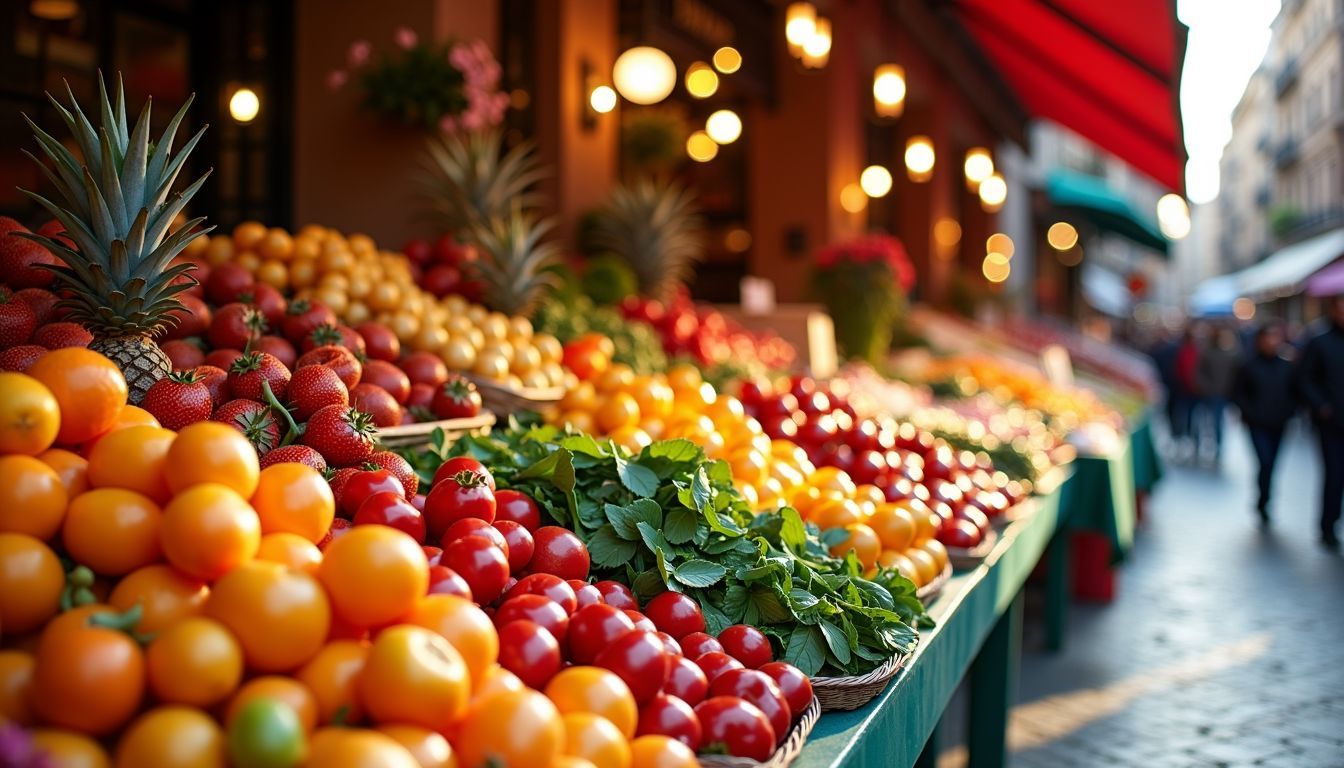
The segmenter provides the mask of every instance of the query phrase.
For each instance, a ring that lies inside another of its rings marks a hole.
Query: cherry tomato
[[[139,645],[124,632],[101,624],[126,619],[104,607],[89,606],[67,612],[47,625],[38,640],[29,702],[40,719],[47,724],[97,736],[108,734],[124,725],[140,707],[145,687],[145,661]]]
[[[513,521],[496,519],[493,525],[503,536],[507,544],[507,549],[510,568],[512,572],[521,572],[527,567],[534,553],[535,545],[531,533],[522,525]]]
[[[484,474],[464,470],[434,483],[426,498],[424,512],[430,536],[438,539],[455,521],[469,518],[479,519],[491,524],[495,518],[495,499]]]
[[[596,768],[629,768],[631,760],[631,751],[625,735],[611,722],[595,714],[584,712],[575,712],[563,715],[566,734],[565,756]]]
[[[302,764],[307,754],[307,733],[300,716],[292,706],[280,700],[271,698],[257,698],[245,703],[229,721],[227,732],[228,755],[233,765],[266,766],[286,766]]]
[[[321,724],[331,723],[338,715],[349,721],[357,721],[364,715],[357,692],[357,681],[365,665],[370,649],[368,644],[352,640],[331,640],[317,654],[295,673],[294,677],[309,691],[313,699],[317,722]]]
[[[505,553],[491,540],[479,535],[470,535],[449,543],[444,547],[443,564],[455,571],[467,582],[474,600],[483,605],[491,603],[502,594],[509,578],[508,562]]]
[[[496,521],[505,520],[518,523],[531,532],[535,531],[541,525],[541,518],[540,509],[536,502],[528,496],[518,491],[509,489],[495,491],[496,509]]]
[[[619,582],[608,580],[594,582],[594,585],[602,595],[604,603],[622,610],[640,611],[640,607],[636,598],[630,588]]]
[[[458,574],[447,566],[439,565],[431,565],[429,569],[429,586],[427,594],[439,594],[459,596],[467,600],[473,600],[469,584]]]
[[[696,631],[678,638],[684,656],[690,659],[695,660],[706,653],[713,652],[723,653],[724,649],[722,645],[716,638],[701,631]]]
[[[668,737],[657,735],[649,735],[636,738],[630,743],[632,755],[631,768],[696,768],[700,765],[696,758],[694,749]]]
[[[730,755],[750,758],[759,762],[767,761],[775,750],[776,738],[769,720],[758,708],[737,697],[729,696],[720,696],[707,699],[693,708],[702,725],[702,740],[699,749],[722,747]]]
[[[331,599],[333,613],[347,623],[359,627],[380,626],[404,617],[426,593],[428,585],[428,569],[421,546],[408,535],[389,527],[373,525],[352,527],[327,547],[317,574]]]
[[[337,499],[340,510],[346,518],[353,518],[365,500],[378,493],[393,492],[399,498],[404,499],[404,485],[387,469],[378,469],[376,470],[362,470],[351,475],[341,488]]]
[[[610,720],[627,738],[634,737],[638,718],[638,709],[628,687],[617,675],[604,669],[588,666],[571,666],[556,674],[545,688],[545,694],[562,713],[589,712]]]
[[[659,694],[642,707],[637,729],[637,736],[654,734],[672,737],[694,749],[700,745],[702,728],[699,719],[690,704],[675,696]]]
[[[367,714],[377,723],[399,723],[415,725],[437,731],[446,730],[460,719],[468,707],[470,692],[469,671],[461,654],[442,636],[430,629],[412,625],[398,625],[380,632],[372,645],[356,684],[360,700]]]
[[[653,632],[636,630],[618,637],[600,651],[594,661],[594,665],[614,671],[628,685],[640,706],[651,700],[663,686],[668,674],[668,660],[661,642]]]
[[[212,718],[198,709],[176,706],[161,706],[147,712],[130,725],[117,744],[116,764],[119,768],[133,766],[159,766],[163,768],[193,768],[197,766],[220,765],[226,749],[224,734]]]
[[[149,633],[157,632],[181,620],[201,613],[209,593],[206,583],[184,575],[166,564],[155,564],[136,570],[121,580],[113,590],[109,598],[110,605],[118,611],[126,611],[138,604],[143,612],[137,628],[140,632]]]
[[[204,618],[189,618],[174,624],[158,634],[146,650],[146,659],[149,687],[159,699],[166,703],[203,707],[211,706],[233,693],[241,680],[243,672],[243,652],[238,642],[225,626],[213,620]]]
[[[400,492],[380,491],[369,496],[361,503],[352,521],[357,525],[380,524],[399,530],[410,536],[418,542],[424,541],[426,530],[425,522],[420,512],[404,499]]]
[[[657,631],[656,626],[642,613],[637,610],[627,609],[624,612],[629,616],[637,629],[642,631],[653,632]]]
[[[541,625],[526,619],[517,619],[499,627],[499,664],[505,669],[513,673],[530,688],[541,690],[560,669],[562,664],[560,645],[554,636]]]
[[[703,654],[696,658],[695,662],[701,669],[711,683],[719,675],[729,670],[745,668],[741,662],[725,653],[711,651]]]
[[[440,545],[445,548],[452,542],[470,535],[480,536],[488,540],[503,551],[507,557],[509,553],[508,543],[501,531],[488,522],[477,518],[463,518],[450,525],[441,538]]]
[[[57,555],[43,542],[26,534],[0,532],[0,630],[7,635],[24,633],[39,628],[58,612],[66,577]]]
[[[656,596],[646,604],[644,612],[657,627],[679,641],[684,637],[693,633],[704,633],[706,625],[698,603],[690,597],[684,594],[669,591]]]
[[[693,661],[685,657],[677,657],[670,660],[668,678],[663,688],[664,692],[677,697],[693,706],[697,704],[706,697],[709,683],[704,671]]]
[[[499,607],[493,620],[497,627],[502,627],[515,620],[529,620],[544,628],[560,643],[564,642],[568,631],[569,617],[561,606],[543,595],[521,594],[505,600]]]
[[[603,604],[595,604],[579,608],[570,618],[568,637],[570,660],[577,664],[592,664],[601,652],[622,636],[635,631],[634,624],[625,613],[611,606]]]
[[[33,718],[28,701],[35,661],[31,654],[16,650],[2,650],[0,654],[0,719],[13,722],[22,726],[32,726]]]
[[[529,574],[518,581],[507,593],[506,598],[510,599],[523,594],[532,594],[541,595],[558,604],[570,616],[579,606],[574,588],[560,577],[550,574]]]
[[[565,740],[565,728],[558,708],[545,696],[534,691],[501,692],[485,698],[474,705],[459,726],[455,745],[461,766],[483,766],[489,764],[513,766],[549,766],[560,756]]]
[[[315,728],[318,720],[318,712],[317,703],[313,693],[307,685],[289,676],[273,675],[253,678],[238,689],[225,708],[223,721],[230,725],[247,704],[258,699],[266,699],[279,702],[287,706],[296,713],[305,732],[310,732]]]
[[[481,474],[486,478],[487,484],[492,492],[496,490],[496,486],[494,478],[487,467],[479,461],[471,457],[463,456],[448,459],[436,471],[430,486],[435,486],[448,477],[466,471]]]
[[[293,669],[307,661],[323,646],[331,624],[331,609],[326,592],[316,577],[288,569],[276,563],[257,561],[237,568],[214,583],[205,608],[206,614],[222,623],[238,639],[249,669],[264,672],[279,672]]]
[[[586,547],[580,539],[569,530],[555,526],[543,526],[533,532],[535,551],[529,568],[534,572],[550,573],[566,579],[587,579],[590,567],[590,558]]]
[[[658,631],[655,633],[663,644],[665,652],[670,657],[683,657],[680,645],[672,636],[664,632]]]
[[[378,731],[390,737],[411,753],[421,768],[453,768],[457,765],[451,745],[443,735],[417,726],[395,724],[379,726]]]
[[[776,734],[787,734],[793,718],[789,705],[778,687],[769,675],[754,669],[742,669],[738,670],[728,670],[711,681],[708,694],[711,698],[717,696],[736,696],[757,707],[767,716]]]
[[[756,628],[747,625],[737,624],[728,627],[717,637],[724,648],[724,652],[735,658],[748,668],[755,669],[773,660],[773,653],[768,638]]]
[[[758,669],[773,680],[783,695],[795,720],[800,716],[811,703],[813,696],[813,689],[810,679],[795,666],[786,662],[769,662]]]
[[[570,579],[567,582],[575,592],[577,608],[581,608],[587,605],[594,604],[604,604],[602,598],[601,593],[592,585],[581,579]]]
[[[106,768],[111,765],[111,760],[102,746],[92,739],[70,731],[51,729],[37,729],[30,732],[33,745],[45,753],[51,764],[65,768]]]
[[[380,768],[419,768],[419,764],[409,751],[390,736],[376,731],[343,727],[328,727],[317,731],[310,740],[308,766],[376,766]]]
[[[439,564],[442,554],[442,549],[436,546],[426,545],[421,547],[425,554],[428,565],[433,566]]]

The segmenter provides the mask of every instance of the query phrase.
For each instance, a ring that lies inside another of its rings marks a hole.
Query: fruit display
[[[565,346],[582,338],[606,338],[612,342],[611,361],[625,364],[638,373],[647,374],[665,372],[669,363],[658,334],[651,324],[626,319],[616,308],[598,305],[585,296],[573,296],[562,299],[556,298],[542,302],[532,318],[537,331],[555,335]]]

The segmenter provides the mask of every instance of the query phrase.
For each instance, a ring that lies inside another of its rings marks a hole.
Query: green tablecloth
[[[1136,516],[1136,472],[1132,439],[1123,443],[1119,449],[1107,456],[1079,456],[1073,463],[1074,474],[1061,488],[1061,520],[1068,529],[1091,531],[1105,536],[1110,541],[1113,563],[1122,561],[1132,546]]]
[[[1152,432],[1150,415],[1146,413],[1131,434],[1131,446],[1135,489],[1141,493],[1149,493],[1163,476],[1163,468],[1156,447]]]

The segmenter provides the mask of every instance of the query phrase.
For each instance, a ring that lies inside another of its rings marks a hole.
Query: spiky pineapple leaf
[[[539,219],[536,214],[515,206],[506,217],[496,217],[472,227],[471,238],[482,255],[475,265],[476,276],[484,283],[486,304],[510,315],[529,315],[548,289],[556,287],[558,279],[552,269],[559,261],[559,246],[553,241],[543,242],[542,238],[554,229],[556,222],[553,218]]]
[[[593,221],[591,236],[594,246],[626,260],[636,275],[642,293],[662,298],[689,279],[695,262],[703,258],[702,223],[690,190],[676,183],[660,183],[646,178],[629,185],[622,185],[614,189],[606,206],[598,212]]]
[[[430,207],[429,214],[450,232],[467,233],[496,219],[506,218],[513,207],[518,206],[525,211],[535,209],[540,202],[540,195],[533,189],[536,183],[548,175],[537,159],[534,146],[528,141],[502,153],[502,134],[495,130],[446,135],[428,141],[421,184]]]

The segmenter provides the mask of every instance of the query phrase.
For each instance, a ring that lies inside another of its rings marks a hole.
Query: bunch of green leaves
[[[413,127],[436,131],[443,116],[461,114],[469,104],[464,89],[464,75],[449,60],[450,44],[421,43],[407,49],[380,56],[360,73],[360,81],[365,92],[364,104],[366,108]]]
[[[871,671],[893,655],[909,652],[917,641],[916,625],[928,621],[912,583],[892,570],[866,580],[856,557],[836,558],[826,553],[839,531],[822,537],[791,508],[755,515],[735,488],[726,462],[709,460],[698,446],[684,439],[656,442],[634,455],[610,442],[554,427],[514,423],[489,437],[470,436],[432,452],[438,455],[471,455],[488,465],[500,486],[516,489],[532,496],[554,521],[576,532],[589,548],[594,576],[622,581],[644,602],[667,589],[687,594],[699,602],[710,633],[740,622],[756,626],[777,642],[781,657],[809,674],[855,675]]]
[[[532,317],[536,332],[554,335],[564,344],[592,331],[612,338],[615,348],[614,361],[627,364],[637,373],[646,374],[666,371],[668,361],[657,333],[649,324],[635,320],[626,320],[615,308],[596,305],[590,298],[580,295],[571,295],[564,298],[553,298],[542,303]]]

